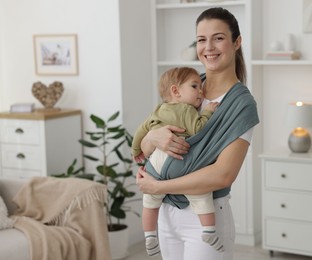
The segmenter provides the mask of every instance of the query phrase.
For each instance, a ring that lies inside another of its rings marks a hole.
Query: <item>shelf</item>
[[[279,65],[277,66],[284,65],[296,66],[299,65],[312,65],[312,60],[253,60],[252,63],[252,65],[260,65],[258,66],[265,65],[274,66]]]
[[[185,3],[181,3],[163,4],[158,4],[156,5],[156,9],[173,9],[192,8],[208,7],[217,6],[236,6],[245,5],[246,3],[246,1],[242,1],[234,0],[233,1],[229,1],[211,2],[203,2]]]
[[[270,66],[276,66],[287,65],[291,66],[304,65],[312,65],[312,60],[291,60],[287,61],[283,60],[253,60],[251,65],[257,66],[261,66],[265,65]],[[159,66],[179,66],[183,65],[188,66],[200,66],[203,64],[199,61],[189,61],[177,60],[174,60],[170,61],[158,61],[157,64]]]
[[[161,61],[157,62],[157,65],[160,66],[202,66],[202,63],[199,61],[189,61],[177,60],[175,61]]]

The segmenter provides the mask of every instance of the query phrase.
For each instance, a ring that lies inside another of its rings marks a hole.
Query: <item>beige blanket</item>
[[[75,178],[62,179],[51,177],[35,177],[28,181],[13,199],[13,202],[17,204],[18,208],[14,215],[15,222],[14,227],[25,233],[30,242],[30,252],[32,260],[111,260],[109,248],[106,217],[103,210],[103,206],[106,196],[106,186],[96,182]]]

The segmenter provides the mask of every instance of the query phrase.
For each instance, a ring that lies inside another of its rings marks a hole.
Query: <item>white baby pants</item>
[[[189,201],[192,209],[196,214],[204,214],[211,213],[215,212],[212,195],[212,193],[206,193],[208,194],[196,195],[185,195]],[[155,150],[152,154],[149,159],[154,168],[158,174],[161,172],[161,169],[168,155],[162,151],[158,149],[155,149]],[[143,206],[146,208],[159,208],[165,195],[161,194],[160,195],[156,195],[144,194],[143,197]]]

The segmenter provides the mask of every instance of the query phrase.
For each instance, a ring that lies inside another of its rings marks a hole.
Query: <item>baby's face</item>
[[[197,109],[201,104],[203,100],[202,83],[199,75],[191,74],[187,80],[179,87],[179,91],[180,95],[179,102],[185,103],[193,106]]]

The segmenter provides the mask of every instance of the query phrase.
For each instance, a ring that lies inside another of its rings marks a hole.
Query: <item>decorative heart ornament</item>
[[[32,93],[35,98],[39,100],[42,105],[46,108],[53,108],[54,106],[58,101],[61,97],[64,91],[63,83],[56,81],[51,84],[48,87],[40,82],[35,82],[32,87]]]

